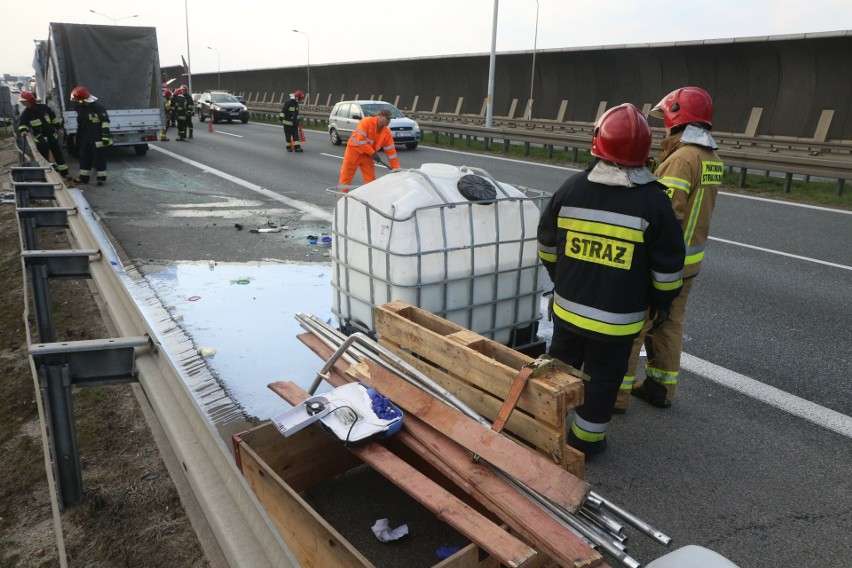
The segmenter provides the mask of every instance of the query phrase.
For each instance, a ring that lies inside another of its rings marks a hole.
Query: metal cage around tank
[[[394,204],[384,209],[371,201],[383,189],[364,186],[364,191],[342,194],[335,208],[333,227],[333,311],[342,330],[373,332],[373,308],[393,300],[402,300],[427,310],[486,337],[520,350],[543,351],[543,343],[536,335],[541,313],[541,299],[547,277],[537,255],[537,223],[540,212],[550,195],[542,191],[503,184],[495,180],[484,170],[466,167],[458,168],[458,174],[479,176],[495,187],[493,198],[469,199],[452,199],[445,180],[429,172],[427,166],[446,166],[442,164],[425,164],[421,170],[406,170],[379,178],[387,185],[406,176],[416,191],[429,192],[435,202],[403,212]]]

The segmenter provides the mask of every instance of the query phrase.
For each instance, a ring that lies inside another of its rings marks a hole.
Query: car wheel
[[[405,145],[408,150],[414,150],[417,148],[418,144],[418,142],[415,142],[411,143],[406,143]]]
[[[149,144],[135,144],[134,148],[136,155],[140,156],[144,156],[148,152],[149,148]]]
[[[336,145],[340,145],[342,144],[342,140],[339,135],[336,129],[332,128],[329,132],[332,144]]]
[[[249,122],[249,117],[247,116],[242,118],[241,117],[241,121],[244,125],[245,124]]]

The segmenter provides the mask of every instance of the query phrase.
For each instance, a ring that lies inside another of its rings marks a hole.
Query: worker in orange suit
[[[376,179],[374,162],[379,160],[378,151],[383,150],[393,170],[400,167],[392,135],[389,126],[392,116],[388,109],[380,109],[376,116],[366,117],[360,120],[347,144],[338,185],[341,192],[346,193],[353,187],[351,183],[358,168],[360,168],[365,184]]]

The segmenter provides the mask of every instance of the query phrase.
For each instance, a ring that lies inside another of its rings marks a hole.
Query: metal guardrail
[[[133,369],[133,377],[144,390],[144,399],[153,411],[156,429],[162,429],[167,447],[160,446],[161,454],[177,487],[189,487],[192,495],[181,495],[196,501],[202,513],[191,518],[197,533],[211,534],[214,541],[202,540],[205,552],[215,565],[233,568],[263,568],[296,567],[298,563],[236,466],[229,449],[203,412],[183,378],[180,368],[166,348],[163,336],[135,302],[128,287],[137,285],[124,271],[118,258],[84,199],[69,191],[51,167],[28,143],[24,148],[34,160],[26,160],[25,152],[21,152],[21,161],[34,166],[26,169],[40,170],[52,192],[39,197],[39,201],[47,203],[45,209],[60,209],[76,213],[67,215],[67,229],[76,248],[89,256],[87,276],[95,286],[117,334],[117,339],[107,341],[132,350],[131,362],[121,367],[122,374],[127,375],[125,367]],[[30,346],[31,365],[37,390],[44,387],[44,382],[39,383],[43,362],[52,363],[57,351],[79,357],[79,350],[89,354],[105,347],[101,341],[89,342],[65,342],[55,345]],[[52,500],[61,567],[67,566],[55,493]],[[36,303],[26,276],[23,285],[26,304]],[[20,222],[24,224],[36,208],[27,203]],[[56,456],[56,432],[51,432],[50,454]],[[79,501],[74,491],[66,501],[69,505]],[[98,368],[97,364],[89,363],[86,368]],[[30,186],[21,189],[31,195]],[[72,474],[65,479],[77,480]],[[22,250],[27,248],[22,237]],[[53,477],[48,465],[48,477]],[[82,380],[92,379],[87,374]]]
[[[714,138],[720,147],[719,152],[730,172],[737,168],[740,172],[739,187],[745,187],[748,170],[785,173],[785,191],[789,193],[794,175],[838,180],[837,195],[842,195],[846,179],[852,179],[852,143],[836,143],[783,137],[753,136],[737,133],[713,132]],[[413,112],[406,115],[418,121],[424,133],[424,140],[429,132],[436,138],[442,134],[449,135],[452,144],[456,137],[469,141],[502,142],[505,152],[513,144],[523,144],[527,155],[532,144],[543,147],[551,159],[555,148],[571,149],[573,161],[578,161],[579,150],[590,150],[593,124],[539,119],[527,120],[495,118],[493,128],[486,128],[482,117],[474,115],[440,114],[423,112]],[[308,122],[327,123],[330,107],[304,106],[300,113]],[[262,103],[249,101],[249,110],[256,113],[277,116],[281,105],[273,102]],[[659,149],[659,143],[664,135],[662,129],[652,128],[655,148]]]

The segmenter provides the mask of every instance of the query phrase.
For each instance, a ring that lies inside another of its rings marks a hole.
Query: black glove
[[[373,160],[377,163],[381,163],[381,159],[377,152],[372,155]]]
[[[662,308],[657,308],[653,311],[651,315],[653,319],[651,330],[655,330],[667,320],[669,316],[669,306]]]

